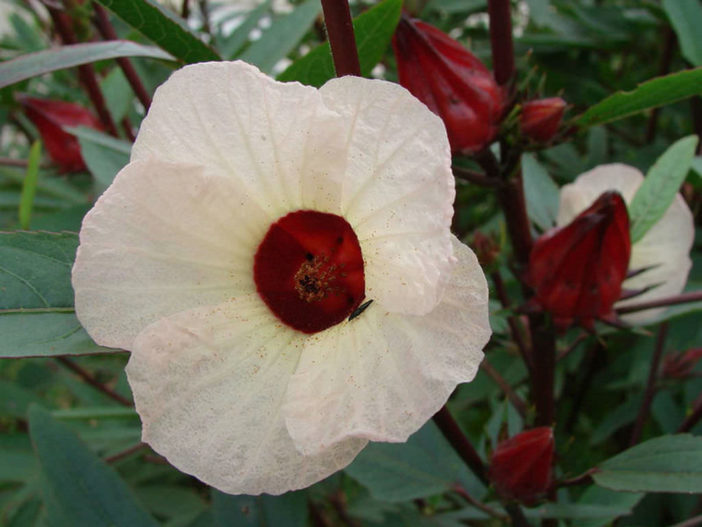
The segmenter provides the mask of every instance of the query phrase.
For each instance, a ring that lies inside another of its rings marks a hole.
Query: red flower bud
[[[663,367],[663,377],[668,378],[675,378],[677,379],[684,378],[690,375],[698,362],[702,359],[702,348],[694,348],[681,353],[677,353],[668,355],[664,358]]]
[[[552,465],[554,453],[554,441],[553,432],[550,427],[541,427],[523,432],[499,444],[491,457],[489,476],[499,494],[509,499],[515,499],[529,504],[534,502],[538,496],[545,493],[551,484]]]
[[[534,141],[541,143],[548,143],[555,135],[561,123],[566,106],[566,102],[560,97],[549,98],[529,101],[523,104],[520,120],[521,131],[525,136]]]
[[[605,318],[613,314],[613,305],[621,296],[622,282],[626,278],[631,249],[627,208],[620,194],[614,190],[603,193],[588,209],[580,213],[569,225],[552,229],[536,240],[530,255],[527,281],[535,290],[534,301],[552,314],[556,325],[561,328],[565,328],[575,321],[591,329],[595,318]]]
[[[458,42],[431,25],[403,15],[392,40],[398,67],[399,82],[433,111],[443,119],[453,153],[474,153],[481,150],[491,143],[497,133],[505,101],[505,93],[484,65]]]
[[[490,236],[476,230],[471,244],[480,264],[484,268],[489,267],[493,265],[499,257],[500,249],[499,243],[494,236]]]
[[[86,169],[77,138],[63,130],[62,126],[85,126],[100,130],[102,126],[95,116],[82,106],[64,101],[42,99],[23,96],[20,100],[27,116],[37,128],[45,145],[51,159],[58,165],[61,172],[74,172]]]

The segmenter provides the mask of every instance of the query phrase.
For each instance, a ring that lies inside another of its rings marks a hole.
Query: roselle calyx
[[[552,429],[548,427],[539,427],[521,433],[498,444],[491,457],[489,471],[489,477],[499,494],[505,498],[519,501],[528,504],[534,503],[538,497],[546,493],[551,484],[552,465],[554,453],[554,438]]]
[[[527,281],[534,290],[533,302],[552,315],[555,325],[562,330],[576,322],[588,329],[593,329],[594,319],[614,320],[613,305],[622,295],[622,283],[626,277],[631,251],[628,214],[625,202],[617,191],[608,191],[603,194],[588,208],[575,217],[571,223],[562,227],[552,229],[536,240],[530,255]]]
[[[553,97],[529,101],[523,104],[520,119],[520,128],[523,135],[533,141],[539,143],[548,143],[554,138],[558,131],[561,124],[564,112],[567,105],[565,101],[559,97]]]
[[[397,62],[399,83],[443,119],[453,154],[473,154],[483,149],[492,142],[498,131],[501,117],[505,104],[505,92],[496,82],[488,69],[472,54],[458,42],[436,28],[419,20],[402,15],[393,39],[393,46]]]
[[[102,129],[100,122],[89,110],[77,104],[64,101],[21,96],[19,100],[22,105],[27,116],[37,128],[52,161],[57,164],[61,172],[77,172],[86,170],[86,166],[82,156],[78,139],[74,136],[64,131],[62,127],[84,126],[98,130]]]

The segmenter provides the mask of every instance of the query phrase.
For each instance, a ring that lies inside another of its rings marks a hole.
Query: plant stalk
[[[651,362],[643,401],[634,426],[630,440],[630,446],[634,446],[639,442],[644,425],[648,417],[656,388],[655,387],[668,329],[668,323],[664,322],[659,328],[653,355]]]
[[[325,23],[332,53],[336,74],[339,77],[347,75],[361,76],[361,71],[349,6],[347,0],[321,0]]]
[[[133,91],[143,106],[147,113],[151,103],[151,98],[146,90],[133,65],[129,58],[123,57],[115,59],[122,70]],[[118,40],[118,36],[109,20],[109,16],[104,8],[95,1],[93,5],[96,17],[96,26],[104,40]]]

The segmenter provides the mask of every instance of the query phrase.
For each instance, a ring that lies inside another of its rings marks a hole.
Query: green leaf
[[[529,218],[544,231],[550,229],[555,223],[559,207],[559,190],[544,167],[539,163],[533,155],[527,154],[522,155],[523,181],[528,214]]]
[[[368,77],[375,65],[379,62],[388,46],[400,17],[402,6],[402,0],[386,0],[357,17],[353,22],[362,75]],[[315,48],[309,53],[289,66],[277,79],[284,81],[297,81],[310,86],[320,87],[327,81],[335,76],[335,72],[329,44],[325,43]]]
[[[631,514],[632,510],[641,500],[644,496],[644,493],[617,492],[595,485],[590,485],[583,493],[578,501],[578,505],[583,506],[598,507],[603,514],[607,509],[611,510],[611,515],[599,515],[590,519],[583,519],[578,522],[578,527],[605,527],[611,525],[614,520],[619,517]]]
[[[89,128],[81,126],[73,128],[69,127],[63,128],[68,132],[76,136],[80,144],[82,156],[89,170],[95,179],[97,195],[101,194],[112,182],[117,173],[128,163],[131,149],[131,144],[127,142]]]
[[[307,523],[308,512],[307,505],[307,491],[301,491],[289,492],[280,496],[236,496],[225,494],[213,489],[211,494],[212,498],[212,506],[211,510],[214,521],[214,527],[227,527],[235,525],[241,527],[275,526],[282,525],[286,527],[305,527]]]
[[[264,32],[261,38],[251,44],[239,58],[245,61],[258,66],[262,71],[270,73],[277,62],[288,55],[308,31],[321,9],[320,0],[308,0],[298,6],[289,14],[274,21],[268,30]]]
[[[697,136],[693,135],[679,140],[668,148],[657,160],[648,172],[643,183],[639,188],[629,206],[631,237],[632,244],[639,241],[646,233],[666,212],[679,190],[690,168],[698,141]]]
[[[53,419],[46,410],[33,406],[29,412],[30,433],[46,482],[46,489],[53,504],[59,507],[62,519],[68,521],[67,525],[78,527],[112,526],[117,527],[157,527],[157,523],[137,502],[127,486],[114,471],[90,451],[86,445],[79,440],[67,426]]]
[[[101,60],[123,57],[140,56],[168,60],[173,60],[172,56],[157,48],[150,46],[146,46],[129,41],[118,41],[76,44],[37,52],[28,54],[0,63],[0,88],[43,74]]]
[[[3,293],[0,298],[0,357],[18,357],[105,353],[113,350],[97,346],[83,330],[73,311],[73,291],[71,285],[71,271],[79,237],[73,233],[15,232],[11,233],[0,233],[0,289]]]
[[[29,229],[32,210],[36,193],[41,155],[41,142],[38,140],[32,144],[29,154],[26,175],[22,187],[19,208],[19,219],[20,227],[25,230]]]
[[[702,66],[702,39],[700,39],[700,27],[702,27],[702,4],[697,0],[663,0],[662,5],[678,38],[683,56],[691,63],[695,66]]]
[[[153,0],[98,0],[98,2],[109,9],[128,24],[140,32],[164,50],[186,63],[191,63],[222,60],[217,53],[190,30],[184,21]]]
[[[599,465],[600,471],[592,475],[594,480],[598,485],[617,491],[644,492],[665,492],[698,493],[702,492],[702,438],[685,434],[661,436],[631,448]]]
[[[63,312],[59,309],[45,310],[38,309],[31,312],[0,312],[0,358],[43,357],[61,355],[76,355],[114,353],[119,351],[99,346],[87,335],[70,307]]]
[[[249,35],[253,29],[257,27],[259,21],[268,11],[272,0],[267,0],[251,11],[231,35],[225,39],[222,39],[222,43],[218,47],[222,56],[230,59],[235,57],[249,40]]]
[[[627,92],[618,92],[608,97],[591,107],[575,121],[578,126],[586,127],[609,122],[624,118],[649,109],[673,103],[702,93],[702,67],[655,78],[638,85],[634,90]]]
[[[385,443],[373,442],[363,449],[351,465],[345,469],[347,473],[366,487],[374,498],[385,501],[398,502],[446,492],[459,482],[473,495],[479,498],[483,490],[481,485],[472,475],[432,422],[428,422],[405,443]]]
[[[71,233],[16,232],[0,234],[0,311],[34,309],[73,308],[73,293],[70,281],[70,274],[78,242],[78,235]]]

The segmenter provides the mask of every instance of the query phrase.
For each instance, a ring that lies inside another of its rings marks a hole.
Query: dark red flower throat
[[[363,259],[358,239],[352,228],[345,219],[337,215],[309,210],[298,210],[284,216],[271,225],[256,253],[254,261],[254,279],[258,292],[266,304],[280,320],[290,327],[305,333],[319,332],[341,322],[352,314],[364,298],[365,285]]]

